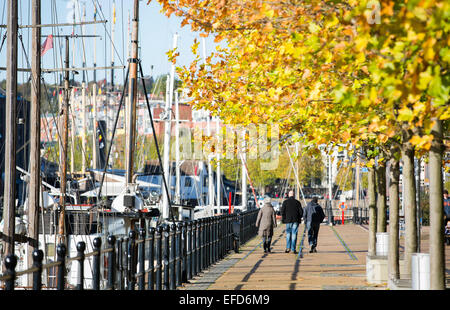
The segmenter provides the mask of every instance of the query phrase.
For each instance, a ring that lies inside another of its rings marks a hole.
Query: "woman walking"
[[[264,249],[264,253],[271,252],[270,247],[272,239],[273,233],[273,228],[277,226],[276,217],[275,212],[271,203],[271,199],[267,196],[264,200],[264,206],[260,210],[257,217],[256,224],[255,224],[258,228],[258,235],[262,237],[263,241]]]

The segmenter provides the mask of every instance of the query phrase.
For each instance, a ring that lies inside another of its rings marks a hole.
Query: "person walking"
[[[325,217],[322,207],[318,204],[316,196],[308,203],[305,209],[304,216],[305,223],[308,234],[308,240],[310,247],[310,253],[317,252],[316,248],[317,246],[318,236],[320,224]]]
[[[450,198],[447,189],[444,189],[443,194],[444,213],[444,226],[447,226],[447,224],[450,220]]]
[[[294,191],[290,190],[288,194],[288,198],[283,201],[280,212],[282,217],[282,223],[286,224],[286,248],[285,253],[288,253],[292,250],[294,254],[297,254],[296,247],[298,227],[301,221],[303,214],[303,209],[300,202],[294,198]]]
[[[258,235],[262,237],[263,241],[264,253],[271,252],[270,248],[273,234],[273,230],[277,225],[276,217],[274,209],[271,203],[271,198],[267,196],[264,200],[264,205],[260,210],[257,217],[256,224],[255,224],[258,229]]]

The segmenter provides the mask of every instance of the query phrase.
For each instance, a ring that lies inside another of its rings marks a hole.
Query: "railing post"
[[[128,290],[133,290],[135,289],[136,281],[136,262],[135,247],[136,233],[134,230],[130,230],[129,235],[128,248],[127,252],[128,272]]]
[[[93,256],[93,290],[100,290],[100,264],[101,246],[102,242],[100,237],[98,237],[93,240],[93,245],[95,253]]]
[[[138,289],[141,290],[145,290],[145,245],[146,233],[145,228],[141,227],[139,230],[140,244],[139,242],[138,253],[139,266],[138,277],[139,277],[138,284]]]
[[[225,219],[224,215],[221,215],[218,220],[218,232],[219,250],[219,259],[223,259],[224,255],[224,238],[223,240],[224,232],[224,223]]]
[[[181,240],[181,234],[183,225],[182,223],[178,223],[176,227],[176,233],[175,242],[176,246],[175,261],[176,286],[180,286],[181,285],[182,267],[182,255],[181,251],[182,251],[181,245],[182,247]]]
[[[180,238],[181,238],[180,242],[181,254],[180,252],[181,258],[181,283],[183,283],[187,282],[187,222],[182,222],[181,229],[181,234]]]
[[[119,239],[117,242],[117,260],[118,280],[118,288],[119,290],[123,290],[124,288],[124,277],[123,258],[123,238],[119,238]]]
[[[66,248],[65,244],[62,244],[62,243],[57,245],[57,262],[59,262],[58,268],[57,271],[57,290],[64,290],[65,284],[65,262]]]
[[[17,257],[13,254],[9,254],[5,259],[5,264],[6,270],[5,275],[7,275],[11,277],[9,279],[5,281],[5,290],[9,291],[14,290],[14,286],[16,275],[15,269],[17,264]]]
[[[174,223],[170,225],[170,243],[169,264],[169,289],[171,290],[175,290],[176,286],[175,264],[176,244],[176,240],[175,242],[176,236],[176,223],[175,225]]]
[[[108,261],[107,269],[108,267],[107,278],[108,283],[107,285],[109,290],[113,290],[115,289],[116,269],[115,262],[116,264],[116,256],[115,249],[116,237],[112,235],[107,236],[107,241],[109,245],[110,251],[107,256],[108,257],[107,261]]]
[[[211,265],[212,259],[212,254],[213,250],[212,243],[212,220],[213,222],[212,217],[207,217],[209,218],[205,218],[205,265],[206,267],[210,265]]]
[[[162,288],[162,233],[163,229],[161,225],[156,228],[156,238],[155,236],[156,242],[156,251],[155,255],[156,265],[156,270],[155,275],[156,279],[155,280],[156,290],[161,290]]]
[[[79,266],[77,283],[76,288],[78,290],[83,290],[84,288],[84,264],[85,256],[84,252],[86,248],[86,246],[85,242],[81,241],[79,243],[78,241],[76,248],[77,248],[78,266]]]
[[[199,270],[198,251],[199,242],[198,239],[198,229],[199,225],[198,220],[194,220],[192,226],[193,230],[192,237],[192,274],[193,276],[197,275]]]
[[[34,272],[33,273],[33,290],[41,290],[42,284],[42,271],[43,251],[41,250],[35,249],[32,254],[33,262],[33,267],[37,268],[38,270]]]
[[[155,228],[151,227],[149,229],[149,263],[148,282],[148,289],[150,290],[154,290],[155,281],[154,280],[154,244],[155,232]]]
[[[192,244],[193,240],[192,231],[192,221],[187,222],[187,227],[186,246],[187,244],[186,251],[187,249],[186,254],[187,258],[186,263],[186,272],[187,280],[190,280],[192,277]]]
[[[219,235],[220,229],[220,222],[221,216],[217,216],[215,220],[215,247],[216,247],[214,263],[215,263],[219,260],[220,254],[220,233]]]
[[[163,287],[164,291],[169,289],[169,281],[170,277],[169,272],[169,243],[170,227],[169,225],[165,225],[163,229],[164,239],[163,258],[164,272]]]
[[[205,244],[205,237],[206,233],[205,226],[206,219],[204,218],[202,219],[200,219],[200,256],[201,254],[200,260],[201,264],[200,265],[200,269],[201,271],[205,269],[205,262],[206,264],[205,255],[206,251]]]

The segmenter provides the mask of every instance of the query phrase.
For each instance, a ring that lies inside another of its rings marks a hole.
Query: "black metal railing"
[[[368,224],[369,216],[367,208],[361,208],[353,207],[348,209],[344,211],[344,223],[351,222],[355,224]],[[331,223],[334,224],[342,224],[342,210],[338,208],[331,208],[327,206],[323,209],[326,216],[326,221],[329,225]]]
[[[16,255],[9,255],[5,259],[6,272],[0,277],[4,290],[14,290],[17,277],[32,273],[33,284],[32,290],[43,290],[42,279],[43,271],[52,268],[56,268],[56,290],[70,289],[83,290],[85,279],[85,259],[92,257],[92,290],[173,290],[187,282],[226,256],[230,250],[235,250],[235,233],[233,233],[233,223],[240,223],[239,242],[244,243],[256,235],[257,231],[255,225],[258,209],[235,214],[230,214],[204,218],[192,221],[167,224],[148,228],[140,227],[137,233],[133,230],[129,232],[128,237],[117,238],[110,234],[106,239],[106,246],[101,250],[102,240],[99,236],[93,240],[93,252],[85,253],[86,245],[83,241],[77,243],[77,255],[71,258],[66,256],[67,250],[65,244],[58,244],[56,250],[57,257],[56,261],[43,265],[43,250],[34,250],[33,255],[33,266],[27,270],[16,272],[17,259]],[[69,286],[66,277],[66,266],[74,261],[78,262],[78,269],[76,285]]]

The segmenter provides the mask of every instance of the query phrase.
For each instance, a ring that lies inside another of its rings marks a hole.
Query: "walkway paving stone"
[[[302,251],[298,254],[285,253],[286,242],[285,235],[285,224],[280,224],[274,231],[272,246],[272,253],[264,253],[260,237],[255,237],[242,246],[239,253],[232,253],[180,288],[182,290],[337,290],[384,290],[388,288],[386,284],[373,285],[366,282],[366,261],[368,238],[367,229],[363,226],[350,224],[333,226],[321,225],[318,240],[317,253],[309,253],[309,247],[306,233],[304,236],[304,224],[300,224],[297,242],[297,247]],[[424,227],[422,233],[424,238],[423,245],[423,253],[428,248],[426,235],[428,230]],[[446,267],[450,270],[450,247],[446,246]]]

